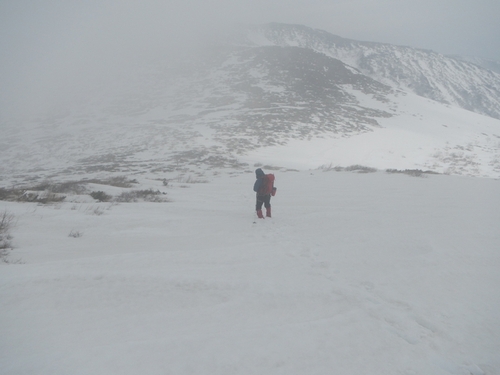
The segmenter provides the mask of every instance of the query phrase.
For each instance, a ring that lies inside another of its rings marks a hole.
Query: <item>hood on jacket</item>
[[[266,175],[265,174],[264,171],[260,168],[259,168],[255,170],[256,177],[257,179],[262,177]]]

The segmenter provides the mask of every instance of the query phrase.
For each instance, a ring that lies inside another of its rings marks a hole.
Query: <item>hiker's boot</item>
[[[263,215],[262,210],[257,210],[257,214],[258,218],[264,219],[264,216]]]
[[[271,217],[271,208],[269,207],[270,208],[266,208],[266,217],[272,218]]]

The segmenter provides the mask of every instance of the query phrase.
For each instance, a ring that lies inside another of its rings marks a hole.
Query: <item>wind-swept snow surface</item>
[[[0,374],[260,374],[500,374],[500,319],[500,219],[499,180],[433,175],[419,178],[398,174],[375,173],[365,174],[312,171],[276,173],[277,196],[273,198],[273,218],[257,221],[254,216],[253,173],[217,178],[208,184],[170,184],[167,188],[158,181],[140,181],[168,193],[169,203],[63,203],[52,206],[2,202],[0,208],[16,215],[17,225],[12,232],[14,245],[10,260],[21,259],[25,263],[0,266]],[[81,234],[70,238],[69,232]]]
[[[392,117],[379,119],[380,127],[368,132],[351,137],[317,137],[310,140],[291,140],[285,146],[279,145],[251,151],[241,160],[264,162],[271,159],[276,164],[301,169],[334,166],[361,165],[379,169],[414,169],[429,170],[440,173],[486,177],[497,177],[500,172],[500,121],[468,111],[456,108],[448,108],[439,103],[411,94],[397,94],[393,102],[398,114]],[[376,108],[376,101],[360,97],[360,104]]]

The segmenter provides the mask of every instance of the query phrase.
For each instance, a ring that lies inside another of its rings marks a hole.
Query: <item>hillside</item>
[[[500,205],[498,189],[500,174],[500,121],[496,115],[498,100],[497,75],[474,64],[411,48],[351,41],[300,26],[274,24],[246,30],[176,64],[160,59],[144,62],[135,70],[120,72],[88,91],[78,92],[39,117],[0,123],[0,371],[1,375],[135,374],[253,374],[500,375],[499,347],[500,275]],[[255,216],[254,171],[258,166],[276,175],[277,195],[272,198],[273,217],[260,221]]]
[[[379,169],[421,169],[442,173],[495,178],[500,176],[500,120],[457,107],[467,102],[482,103],[478,111],[494,110],[499,102],[495,73],[480,68],[476,65],[409,48],[346,40],[326,33],[292,25],[271,24],[250,34],[253,42],[248,42],[248,33],[234,34],[231,42],[219,42],[204,53],[173,66],[161,60],[146,62],[134,74],[124,73],[119,80],[107,82],[78,99],[72,98],[51,112],[29,120],[15,121],[2,124],[0,142],[0,182],[2,186],[30,184],[47,180],[74,179],[155,171],[162,179],[191,175],[205,178],[222,171],[251,170],[256,163],[282,168],[316,168],[329,165],[345,167],[357,164]],[[453,96],[450,86],[463,93],[469,90],[473,80],[477,96]],[[429,89],[415,82],[417,75],[430,84]],[[395,69],[410,70],[395,81]],[[449,69],[438,74],[439,69],[427,69],[445,64]]]
[[[290,25],[274,23],[251,28],[237,43],[257,45],[297,46],[310,49],[340,60],[349,65],[358,69],[364,74],[390,86],[403,89],[424,97],[447,104],[451,104],[475,112],[500,119],[500,74],[468,61],[451,58],[432,51],[372,42],[362,42],[343,38],[321,31],[298,25]]]

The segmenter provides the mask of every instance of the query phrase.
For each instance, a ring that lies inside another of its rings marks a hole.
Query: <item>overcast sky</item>
[[[192,45],[203,41],[199,30],[215,30],[231,24],[279,22],[300,24],[324,30],[343,37],[366,41],[382,42],[427,49],[446,54],[460,54],[500,60],[500,0],[163,0],[0,0],[0,110],[6,112],[6,102],[12,107],[21,105],[20,101],[29,101],[27,92],[32,92],[32,96],[39,96],[44,87],[51,87],[54,92],[59,85],[82,84],[72,79],[80,69],[113,70],[118,62],[130,61],[158,50],[174,51],[183,45]]]

